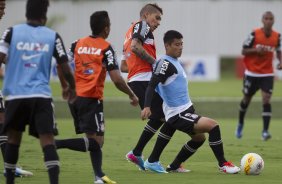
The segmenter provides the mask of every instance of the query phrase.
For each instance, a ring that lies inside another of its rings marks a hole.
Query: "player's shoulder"
[[[272,30],[272,33],[279,36],[281,35],[278,31],[274,30]]]

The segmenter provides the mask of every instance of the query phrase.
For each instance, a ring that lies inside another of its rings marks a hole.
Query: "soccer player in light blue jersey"
[[[39,138],[44,155],[44,160],[49,176],[50,184],[59,184],[59,159],[54,142],[54,117],[52,104],[51,91],[49,86],[51,63],[52,57],[55,57],[69,86],[67,93],[68,100],[71,102],[75,100],[75,86],[74,79],[69,66],[66,52],[61,38],[58,33],[44,26],[47,20],[46,14],[49,4],[49,0],[27,0],[26,9],[26,14],[27,22],[23,24],[19,24],[7,29],[3,34],[0,43],[0,63],[5,63],[6,70],[3,87],[3,95],[5,98],[5,116],[4,125],[2,129],[2,133],[7,133],[8,137],[5,153],[4,161],[6,173],[6,184],[14,184],[16,165],[19,155],[19,148],[21,143],[22,135],[25,130],[25,126],[29,123],[29,134]]]
[[[142,120],[149,117],[151,113],[150,109],[154,91],[156,90],[163,100],[163,109],[165,116],[167,126],[168,124],[173,129],[181,131],[189,135],[191,138],[182,148],[172,163],[165,170],[160,163],[159,160],[160,155],[165,145],[159,145],[158,139],[156,143],[153,151],[149,158],[144,162],[144,167],[149,170],[160,173],[165,173],[174,171],[178,169],[182,163],[195,153],[200,146],[205,142],[205,133],[209,133],[209,144],[218,162],[219,170],[223,172],[232,174],[240,172],[240,168],[229,162],[225,159],[222,140],[219,126],[215,120],[196,114],[191,100],[189,96],[187,76],[178,59],[181,56],[183,47],[182,34],[173,30],[171,30],[166,32],[163,39],[166,51],[166,55],[161,58],[157,63],[146,92],[144,108],[141,113]]]

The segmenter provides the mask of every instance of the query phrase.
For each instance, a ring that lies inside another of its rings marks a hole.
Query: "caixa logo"
[[[22,42],[18,42],[16,48],[19,50],[34,51],[48,52],[49,50],[49,44],[36,43]]]

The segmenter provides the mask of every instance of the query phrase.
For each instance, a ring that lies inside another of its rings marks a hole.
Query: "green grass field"
[[[185,163],[185,167],[193,171],[189,173],[183,174],[166,174],[162,175],[149,172],[141,172],[133,164],[129,163],[125,160],[125,155],[129,150],[133,148],[140,134],[144,127],[145,123],[138,119],[139,110],[131,111],[126,111],[131,107],[126,102],[122,103],[123,108],[119,106],[108,104],[105,108],[105,113],[110,109],[119,115],[121,109],[125,109],[123,114],[127,112],[129,119],[115,115],[111,116],[109,112],[106,116],[107,126],[103,151],[103,166],[105,173],[115,180],[120,184],[133,184],[156,183],[169,184],[173,183],[182,184],[196,184],[207,183],[211,184],[240,183],[252,184],[281,183],[281,174],[280,169],[282,165],[282,152],[281,141],[282,137],[280,131],[282,128],[279,104],[282,98],[282,85],[281,81],[276,81],[274,90],[273,99],[278,100],[273,106],[274,117],[272,121],[270,130],[273,137],[270,141],[264,142],[260,139],[262,124],[260,117],[260,102],[256,102],[256,106],[251,103],[250,110],[247,116],[243,139],[237,140],[234,135],[234,132],[237,120],[237,108],[241,95],[242,81],[237,79],[224,79],[217,82],[190,82],[189,86],[190,90],[190,95],[195,104],[196,108],[211,117],[216,117],[220,124],[225,148],[225,153],[227,158],[239,166],[241,157],[246,153],[251,152],[255,152],[261,155],[265,162],[265,168],[261,175],[257,176],[247,176],[241,173],[236,175],[226,175],[218,172],[215,159],[209,147],[207,141],[190,160]],[[61,165],[60,183],[65,184],[84,184],[93,183],[93,177],[91,163],[88,153],[76,152],[69,150],[59,150]],[[49,184],[47,173],[44,166],[41,149],[37,140],[25,134],[21,148],[19,163],[22,167],[33,172],[35,176],[28,178],[17,178],[16,183],[23,184]],[[177,133],[173,138],[165,150],[161,158],[161,162],[165,166],[171,162],[183,145],[189,139],[184,133]],[[71,119],[65,118],[64,113],[68,113],[67,107],[64,105],[55,107],[63,112],[61,117],[57,119],[60,131],[60,135],[56,138],[67,138],[76,137]],[[105,102],[108,100],[120,100],[125,101],[127,97],[121,93],[110,83],[106,83],[105,92]],[[56,102],[60,97],[60,88],[58,82],[52,82],[53,95]],[[156,140],[156,135],[147,146],[144,151],[145,159],[149,155]],[[235,102],[224,104],[217,100],[226,98],[225,97],[235,98]],[[4,183],[4,177],[0,173],[0,184]],[[206,102],[205,99],[211,99],[215,97],[215,102]],[[260,100],[260,92],[255,97]],[[0,165],[2,165],[2,159],[0,156]],[[255,116],[251,115],[253,112]]]
[[[147,183],[151,184],[156,183],[169,184],[173,183],[182,184],[206,183],[213,184],[226,183],[233,184],[237,183],[260,184],[267,184],[281,183],[281,173],[282,159],[281,155],[282,151],[281,143],[282,139],[280,131],[282,127],[280,120],[274,119],[271,125],[271,132],[273,137],[270,141],[264,142],[260,140],[261,124],[261,119],[247,119],[247,123],[244,131],[244,136],[240,141],[234,137],[235,119],[219,119],[224,143],[226,158],[238,165],[242,156],[246,153],[251,152],[259,153],[263,158],[265,162],[265,168],[260,176],[247,176],[241,173],[234,175],[228,175],[218,172],[215,159],[209,147],[207,141],[192,158],[185,163],[185,167],[192,170],[190,173],[173,174],[158,174],[150,172],[141,172],[131,163],[125,161],[125,155],[135,144],[143,128],[145,122],[138,119],[106,119],[107,124],[106,129],[105,144],[103,150],[103,166],[105,173],[121,184],[142,184]],[[93,178],[92,169],[88,153],[80,152],[76,152],[69,150],[59,150],[61,165],[60,183],[67,184],[86,184],[93,183]],[[48,184],[48,177],[43,162],[42,153],[37,140],[29,136],[25,135],[21,149],[19,164],[25,168],[33,172],[35,176],[28,178],[18,178],[16,181],[21,184]],[[189,138],[184,133],[176,133],[165,150],[161,158],[161,162],[165,166],[170,163],[182,146]],[[74,133],[71,119],[59,119],[58,121],[60,132],[58,139],[63,138],[77,137]],[[156,135],[147,146],[144,151],[145,159],[148,156],[156,139]],[[4,177],[0,174],[0,183],[4,183]]]

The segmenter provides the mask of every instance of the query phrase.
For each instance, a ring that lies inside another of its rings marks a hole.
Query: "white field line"
[[[195,97],[191,99],[193,100],[191,101],[196,102],[237,102],[239,103],[241,101],[242,97]],[[104,101],[111,102],[124,102],[128,101],[129,103],[129,99],[126,97],[106,97],[105,96]],[[274,102],[282,102],[282,97],[272,97],[271,101]],[[60,97],[53,97],[54,101],[56,101],[60,102],[65,101]],[[255,97],[251,100],[253,101],[256,102],[260,102],[263,100],[259,97]]]

